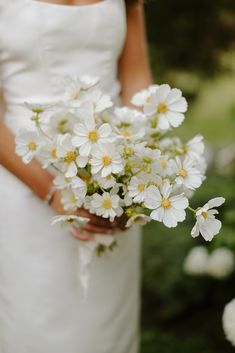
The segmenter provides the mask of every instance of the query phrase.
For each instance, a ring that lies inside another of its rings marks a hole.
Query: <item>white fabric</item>
[[[136,353],[138,348],[139,274],[139,229],[131,230],[118,236],[118,247],[101,258],[96,257],[91,264],[91,279],[86,301],[82,301],[82,291],[77,277],[78,243],[74,238],[59,227],[50,227],[52,211],[31,193],[29,189],[2,167],[0,167],[0,353]],[[20,128],[28,124],[28,112],[20,105],[25,101],[56,101],[61,93],[58,89],[58,83],[64,74],[88,74],[101,76],[103,89],[114,97],[118,96],[120,88],[117,79],[117,62],[123,47],[126,32],[125,7],[123,0],[106,0],[95,4],[73,7],[38,2],[34,0],[0,0],[0,62],[1,78],[6,104],[6,113],[4,117],[7,125],[15,132]]]

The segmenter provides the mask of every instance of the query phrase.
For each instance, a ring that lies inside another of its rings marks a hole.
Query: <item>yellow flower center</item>
[[[128,157],[133,155],[134,153],[134,152],[133,148],[129,147],[126,147],[124,151],[125,155]]]
[[[158,114],[159,113],[166,113],[168,109],[168,106],[164,103],[159,103],[157,107]]]
[[[70,203],[72,204],[76,204],[77,200],[75,196],[73,194],[69,199]]]
[[[106,180],[111,180],[111,174],[107,176],[106,175]]]
[[[112,206],[112,201],[110,199],[106,199],[102,201],[104,202],[102,204],[103,208],[108,209],[110,209]]]
[[[142,192],[143,190],[144,192],[145,186],[144,184],[138,184],[138,187],[137,185],[138,190]]]
[[[179,176],[183,177],[183,178],[187,177],[188,174],[186,170],[185,169],[181,169],[179,172]]]
[[[58,158],[57,157],[57,153],[56,148],[53,148],[51,151],[51,157],[54,159]]]
[[[150,103],[150,96],[148,96],[145,101],[146,103]]]
[[[205,219],[206,219],[208,215],[207,216],[207,212],[204,211],[201,213],[204,218]]]
[[[70,90],[68,94],[69,98],[72,100],[77,98],[77,91],[74,90]]]
[[[166,209],[170,207],[171,203],[169,199],[162,199],[162,203],[161,201],[162,207]]]
[[[106,166],[110,165],[111,161],[112,161],[110,157],[111,156],[106,155],[102,157],[102,161],[104,166]]]
[[[89,141],[92,141],[90,142],[94,143],[98,140],[99,136],[99,133],[95,130],[91,130],[93,131],[89,131],[88,136]]]
[[[160,166],[163,170],[164,169],[167,167],[167,162],[165,160],[161,160],[163,161],[160,161]]]
[[[76,153],[73,151],[69,151],[64,158],[64,160],[66,163],[70,163],[76,160]]]
[[[128,130],[124,130],[121,132],[122,136],[126,137],[130,137],[131,136],[131,132]]]
[[[35,151],[37,147],[37,144],[34,142],[30,142],[28,145],[28,149],[31,151]]]

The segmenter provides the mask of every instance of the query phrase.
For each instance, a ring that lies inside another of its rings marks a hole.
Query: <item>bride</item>
[[[34,159],[27,167],[15,153],[14,135],[29,122],[29,113],[24,106],[25,101],[51,103],[60,99],[62,93],[58,88],[62,76],[87,74],[101,77],[101,88],[115,99],[127,105],[134,92],[151,84],[151,75],[147,59],[142,5],[138,2],[119,0],[79,0],[75,1],[55,0],[0,0],[0,77],[4,98],[5,109],[0,121],[0,353],[136,353],[138,349],[139,283],[139,238],[138,230],[129,230],[123,235],[118,221],[111,223],[89,214],[90,222],[81,229],[73,229],[72,236],[59,228],[51,228],[50,219],[53,214],[61,212],[60,193],[52,187],[52,175],[41,168],[39,162]],[[77,239],[88,240],[95,233],[118,233],[118,246],[114,252],[100,258],[95,258],[91,269],[92,277],[86,301],[82,301],[81,288],[77,279]],[[85,210],[78,210],[84,214]]]

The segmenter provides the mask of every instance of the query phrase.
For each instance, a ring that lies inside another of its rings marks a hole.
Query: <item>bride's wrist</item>
[[[47,194],[44,199],[45,202],[50,206],[52,203],[55,196],[56,190],[57,190],[54,184],[52,183],[48,193]]]
[[[50,207],[53,209],[56,214],[64,214],[65,212],[61,203],[61,192],[59,190],[55,190],[55,191],[52,198],[50,203]]]

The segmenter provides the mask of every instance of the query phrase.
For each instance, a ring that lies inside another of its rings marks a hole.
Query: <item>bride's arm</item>
[[[40,198],[44,200],[49,193],[52,186],[53,176],[41,167],[40,163],[34,158],[30,163],[26,165],[22,162],[21,158],[16,155],[15,150],[15,138],[11,131],[7,127],[4,122],[0,121],[0,165],[2,165],[26,185]],[[109,233],[116,230],[115,225],[110,223],[109,221],[88,213],[86,210],[79,210],[82,215],[91,218],[89,223],[82,228],[88,232],[103,233]],[[63,209],[60,202],[61,196],[59,191],[56,191],[51,205],[56,213],[64,213]],[[81,239],[88,239],[90,236],[84,236],[80,230],[74,228],[73,233],[73,237]]]
[[[121,93],[124,105],[130,105],[130,99],[135,92],[145,88],[152,83],[152,76],[149,64],[147,50],[147,45],[145,32],[144,13],[143,6],[138,0],[135,4],[127,5],[127,34],[124,47],[119,64],[119,76],[122,87],[122,91]]]

